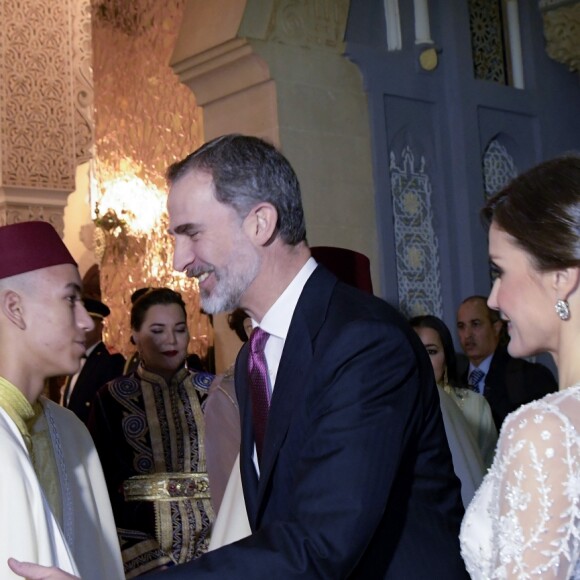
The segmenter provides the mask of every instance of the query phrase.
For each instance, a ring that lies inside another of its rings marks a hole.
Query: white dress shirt
[[[295,309],[306,282],[317,267],[317,263],[311,256],[295,277],[276,301],[266,313],[259,324],[252,319],[252,327],[258,326],[270,335],[264,349],[268,370],[270,392],[273,393],[278,370],[285,342]],[[258,475],[259,471],[256,451],[254,447],[254,462]]]

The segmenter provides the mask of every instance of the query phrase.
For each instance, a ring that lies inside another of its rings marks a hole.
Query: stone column
[[[0,0],[0,225],[35,219],[48,221],[63,235],[63,213],[68,194],[75,188],[76,165],[89,159],[93,136],[92,119],[92,86],[90,62],[90,0],[23,0],[19,2]]]
[[[238,32],[246,9],[246,0],[212,0],[211,4],[204,0],[187,0],[180,34],[171,61],[174,70],[184,84],[190,88],[195,95],[197,104],[203,108],[204,136],[206,141],[222,134],[236,132],[261,136],[279,145],[276,87],[271,77],[267,62],[256,53],[248,39],[239,36]]]

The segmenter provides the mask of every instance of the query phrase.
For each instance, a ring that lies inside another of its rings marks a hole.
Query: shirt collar
[[[488,373],[493,356],[494,352],[482,361],[478,367],[474,366],[470,361],[469,368],[469,373],[476,368],[480,369],[486,375]]]
[[[85,358],[88,358],[96,348],[102,341],[97,341],[97,342],[87,349],[86,348]]]
[[[266,313],[259,325],[256,321],[252,320],[253,327],[259,326],[269,334],[285,340],[287,335],[294,311],[303,289],[307,281],[316,268],[318,263],[311,256],[301,269],[272,306]]]

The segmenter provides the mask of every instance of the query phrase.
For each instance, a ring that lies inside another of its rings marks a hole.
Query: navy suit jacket
[[[507,415],[517,409],[522,405],[541,398],[547,394],[558,390],[558,384],[550,370],[540,363],[531,363],[525,360],[511,357],[508,352],[506,347],[500,346],[496,350],[492,358],[488,372],[485,379],[484,395],[490,406],[498,432]],[[468,368],[461,379],[467,384]]]
[[[248,344],[241,349],[236,365],[236,386],[242,422],[241,467],[245,499],[253,535],[160,575],[166,578],[235,578],[254,579],[326,578],[397,579],[468,578],[459,551],[458,533],[463,510],[444,430],[432,368],[423,345],[401,316],[387,303],[338,281],[336,277],[319,265],[306,284],[296,307],[282,354],[270,408],[259,480],[252,462],[254,443],[247,380]]]
[[[126,359],[120,354],[110,354],[103,342],[99,342],[87,358],[74,386],[67,407],[72,411],[87,425],[92,403],[99,388],[109,381],[122,375]],[[70,380],[68,376],[65,388]]]

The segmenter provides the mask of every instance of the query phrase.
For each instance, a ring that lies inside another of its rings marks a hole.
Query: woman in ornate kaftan
[[[566,157],[544,163],[521,175],[488,201],[483,214],[490,224],[489,251],[496,277],[488,303],[507,321],[510,338],[508,349],[512,356],[520,357],[549,351],[558,366],[559,391],[524,406],[509,415],[502,427],[493,464],[466,513],[461,530],[462,554],[472,579],[580,578],[580,158]]]
[[[167,288],[157,288],[145,293],[132,305],[131,316],[132,337],[140,353],[141,363],[135,371],[112,381],[99,391],[89,423],[90,429],[102,462],[114,512],[127,578],[188,561],[204,553],[208,549],[210,529],[214,518],[211,504],[206,464],[205,431],[201,405],[214,375],[191,372],[184,364],[189,337],[186,322],[185,306],[179,294]]]

